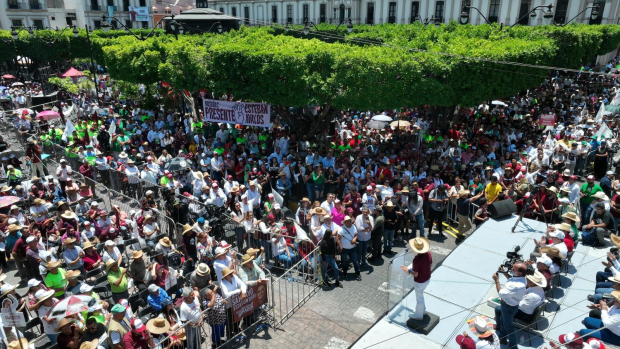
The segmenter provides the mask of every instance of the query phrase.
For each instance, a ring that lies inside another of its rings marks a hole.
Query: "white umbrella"
[[[35,113],[32,109],[26,108],[20,108],[22,109],[17,109],[12,113],[19,115],[24,115],[24,111],[25,112],[30,115],[34,115]]]
[[[393,120],[392,118],[386,115],[374,115],[371,120],[379,121],[390,122]]]
[[[496,100],[495,100],[490,104],[494,105],[507,106],[504,102]]]

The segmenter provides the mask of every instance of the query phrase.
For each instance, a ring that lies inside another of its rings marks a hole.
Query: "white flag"
[[[620,93],[616,93],[613,99],[610,104],[611,105],[617,106],[620,105]]]
[[[602,103],[596,116],[595,121],[597,123],[601,123],[603,119],[603,116],[605,112],[605,105],[606,104]]]
[[[67,119],[64,133],[63,134],[61,139],[66,142],[68,138],[68,137],[72,136],[73,132],[76,130],[74,126],[70,120],[68,119]]]
[[[116,131],[116,123],[113,121],[110,126],[108,130],[109,136],[110,134],[111,138]]]
[[[599,130],[596,134],[597,139],[599,139],[600,140],[602,135],[603,135],[607,138],[608,138],[614,135],[613,134],[611,130],[607,125],[606,123],[603,123]]]

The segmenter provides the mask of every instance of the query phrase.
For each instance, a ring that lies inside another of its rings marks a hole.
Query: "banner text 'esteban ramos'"
[[[238,124],[256,126],[268,127],[270,123],[270,107],[268,104],[260,103],[252,103],[236,102],[212,100],[205,99],[203,103],[204,111],[204,120],[212,122],[234,123]]]

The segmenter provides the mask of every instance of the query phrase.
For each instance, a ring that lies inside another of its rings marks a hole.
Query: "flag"
[[[111,138],[113,136],[116,131],[116,124],[113,120],[113,123],[112,121],[108,130],[108,132]]]
[[[603,119],[603,116],[605,112],[605,104],[603,103],[601,103],[601,107],[600,107],[595,119],[596,124],[597,123],[601,123]]]
[[[88,127],[86,127],[84,131],[84,146],[86,146],[90,144],[90,137]]]
[[[614,97],[610,104],[611,105],[617,106],[620,105],[620,93],[616,93]]]
[[[611,130],[607,125],[606,123],[603,123],[599,130],[596,134],[597,139],[599,139],[600,140],[603,135],[607,138],[613,136],[613,134]]]
[[[587,117],[587,106],[586,108],[585,104],[581,112],[581,117],[582,119]]]
[[[68,138],[68,137],[72,136],[73,132],[76,130],[74,126],[70,120],[68,119],[67,118],[65,129],[61,139],[66,142]]]

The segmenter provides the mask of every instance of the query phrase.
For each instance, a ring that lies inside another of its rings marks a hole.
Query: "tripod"
[[[536,194],[538,193],[539,187],[538,185],[534,185],[529,197],[521,210],[519,217],[515,223],[511,230],[512,233],[514,233],[517,226],[522,220],[525,213],[527,212],[528,208],[532,203]],[[548,228],[548,222],[547,222],[545,213],[541,211],[541,213],[544,219],[546,225]],[[533,213],[538,213],[536,212],[530,212]]]

